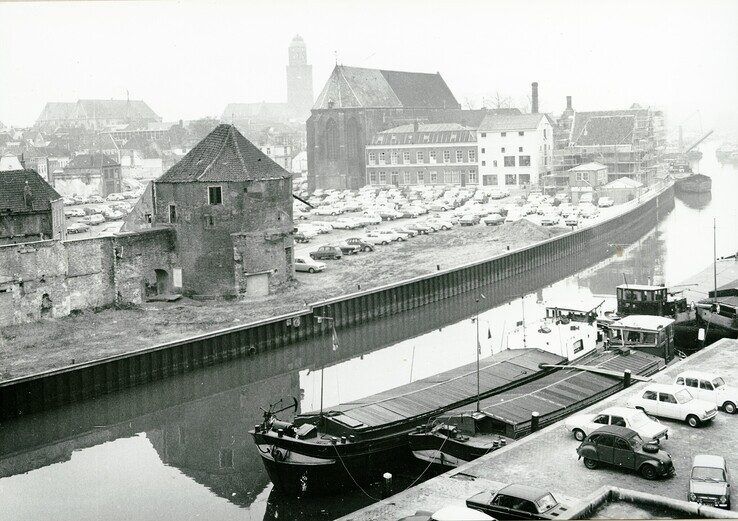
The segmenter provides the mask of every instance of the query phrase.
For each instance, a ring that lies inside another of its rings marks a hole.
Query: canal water
[[[326,498],[296,500],[282,497],[272,488],[247,431],[261,420],[261,408],[281,398],[296,397],[302,411],[318,409],[322,376],[324,407],[362,397],[474,361],[476,354],[477,325],[469,319],[479,310],[479,333],[484,357],[504,347],[506,335],[522,320],[530,321],[543,315],[543,301],[553,298],[611,294],[624,277],[631,283],[664,282],[672,286],[707,267],[713,260],[712,225],[716,218],[718,257],[738,251],[738,168],[716,164],[713,146],[706,145],[699,170],[714,179],[711,196],[677,197],[675,208],[657,226],[635,242],[618,246],[614,255],[585,270],[533,292],[524,279],[514,282],[502,299],[499,295],[463,296],[463,305],[453,299],[341,333],[335,352],[330,338],[317,339],[282,350],[236,361],[87,402],[0,424],[0,520],[53,520],[266,519],[333,519],[373,501],[361,492]],[[417,462],[395,479],[395,489],[434,475],[435,470]],[[370,487],[367,494],[378,497],[380,490]]]

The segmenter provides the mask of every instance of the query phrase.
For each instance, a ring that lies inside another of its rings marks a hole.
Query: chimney
[[[415,120],[413,124],[413,130],[416,134],[419,130],[419,124],[417,120]]]
[[[531,113],[533,114],[537,114],[538,112],[538,83],[536,82],[531,83],[532,90]]]
[[[572,102],[572,96],[566,96],[566,101],[567,103],[566,110],[571,111],[573,111]]]

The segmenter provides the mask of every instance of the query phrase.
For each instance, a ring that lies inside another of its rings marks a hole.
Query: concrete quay
[[[738,443],[738,415],[732,416],[720,411],[717,418],[709,425],[694,429],[684,423],[659,419],[671,429],[671,436],[661,446],[671,454],[677,474],[670,479],[649,481],[637,475],[606,467],[588,471],[577,457],[576,448],[579,444],[560,421],[504,448],[346,516],[340,520],[394,520],[413,514],[418,510],[434,511],[450,504],[463,504],[465,499],[483,490],[496,490],[509,483],[521,483],[549,489],[562,503],[573,505],[572,514],[579,512],[582,517],[599,517],[591,505],[604,504],[616,505],[619,497],[623,505],[614,508],[615,517],[651,518],[666,510],[672,513],[666,517],[738,517],[738,502],[733,500],[732,513],[686,503],[692,458],[697,454],[716,454],[725,457],[729,469],[738,467],[738,454],[734,451]],[[721,375],[730,386],[738,384],[738,340],[723,339],[668,367],[652,378],[657,383],[671,383],[678,373],[687,369],[711,371]],[[586,409],[582,413],[594,413],[611,405],[624,405],[630,396],[642,390],[648,383],[638,383]]]

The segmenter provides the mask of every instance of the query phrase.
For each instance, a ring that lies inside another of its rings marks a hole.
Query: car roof
[[[717,377],[717,375],[708,372],[691,370],[687,370],[682,372],[677,375],[677,377],[693,377],[706,379],[711,380]]]
[[[630,438],[637,434],[637,432],[629,428],[613,425],[608,425],[599,428],[592,432],[592,434],[610,434],[626,438]]]
[[[725,467],[725,460],[722,456],[714,455],[699,454],[694,456],[693,463],[693,467],[695,466],[704,467],[723,468]]]
[[[598,414],[605,414],[627,416],[632,414],[638,410],[622,406],[612,406],[603,410]]]
[[[648,391],[665,392],[674,393],[684,388],[670,384],[663,384],[655,383],[647,386],[643,391]]]
[[[548,490],[521,484],[511,484],[504,487],[497,492],[499,494],[503,494],[513,496],[515,497],[532,501],[536,501],[546,495],[551,494]]]

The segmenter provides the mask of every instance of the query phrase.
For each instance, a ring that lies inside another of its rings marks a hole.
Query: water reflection
[[[320,367],[324,367],[325,406],[354,399],[471,362],[475,357],[475,328],[469,319],[479,311],[484,356],[503,348],[506,334],[524,315],[528,321],[542,315],[542,300],[584,294],[611,294],[624,279],[632,283],[663,282],[674,284],[708,265],[712,257],[712,237],[704,231],[711,227],[713,215],[718,216],[722,249],[727,253],[738,248],[736,211],[731,199],[738,191],[738,171],[711,169],[714,193],[711,199],[700,202],[677,200],[675,209],[655,228],[604,251],[592,251],[554,267],[480,290],[487,296],[481,311],[474,292],[375,322],[340,331],[340,348],[332,351],[329,338],[321,338],[87,402],[5,423],[0,430],[0,519],[191,519],[195,518],[304,519],[333,518],[372,502],[361,493],[306,501],[284,498],[272,489],[247,430],[261,419],[261,407],[282,397],[297,397],[301,411],[318,408]],[[412,463],[405,476],[397,476],[399,488],[410,483],[425,469],[422,464]],[[370,495],[378,496],[381,491],[370,488]],[[705,158],[715,156],[706,150]]]

